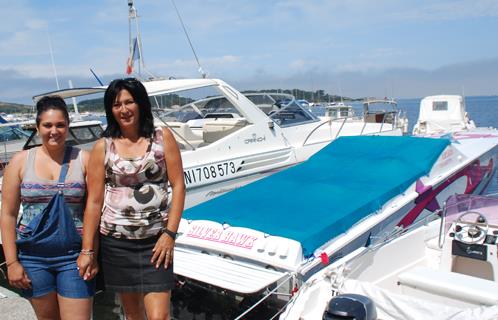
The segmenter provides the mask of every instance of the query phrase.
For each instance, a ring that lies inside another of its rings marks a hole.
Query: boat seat
[[[427,267],[416,267],[398,275],[399,284],[405,286],[420,290],[437,295],[444,296],[477,304],[486,305],[493,305],[498,304],[498,283],[492,281],[466,275],[458,273],[431,269]]]
[[[217,118],[203,124],[203,140],[207,143],[211,143],[220,139],[226,136],[231,133],[236,131],[243,127],[247,124],[246,120],[242,118]]]
[[[202,143],[203,143],[203,140],[201,136],[194,133],[190,127],[186,123],[180,122],[167,122],[168,127],[177,133],[175,134],[174,135],[177,142],[183,145],[185,142],[184,140],[177,136],[178,135],[182,137],[195,147],[196,147]]]

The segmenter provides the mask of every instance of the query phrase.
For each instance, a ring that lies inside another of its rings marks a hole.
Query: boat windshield
[[[395,100],[389,99],[378,99],[380,100],[373,99],[369,99],[363,102],[364,118],[365,122],[376,123],[389,123],[393,124],[396,122],[397,112],[397,104]]]
[[[270,92],[271,93],[245,93],[245,96],[280,126],[290,126],[319,120],[316,116],[309,111],[310,104],[305,100],[296,100],[291,94]]]
[[[15,126],[13,127],[0,127],[0,142],[4,142],[16,140],[25,139],[29,137],[30,133],[26,132],[20,128],[19,128]]]
[[[181,149],[193,149],[207,145],[228,135],[250,123],[241,107],[231,101],[229,97],[224,95],[222,91],[218,90],[216,86],[206,86],[186,90],[171,92],[150,97],[152,103],[157,125],[166,126],[173,130],[176,139]]]
[[[226,96],[222,95],[213,85],[209,87],[203,87],[169,93],[150,97],[155,114],[163,121],[176,121],[186,123],[192,120],[208,118],[243,118],[243,112],[236,107]]]
[[[299,125],[305,123],[319,121],[318,118],[309,111],[301,106],[295,99],[291,101],[286,103],[286,101],[279,104],[277,104],[278,110],[270,112],[269,116],[275,123],[282,127]]]
[[[477,219],[478,213],[482,215],[486,218],[488,224],[498,226],[498,198],[487,196],[483,196],[463,194],[455,195],[448,198],[445,209],[445,235],[450,228],[452,223],[458,219],[463,214],[467,212],[475,212]]]
[[[290,102],[295,99],[293,95],[282,93],[273,92],[263,93],[258,92],[256,93],[244,93],[245,96],[252,102],[261,110],[266,114],[269,115],[272,111],[276,111],[280,110],[281,106]]]
[[[91,148],[94,142],[100,138],[103,131],[102,127],[99,121],[84,121],[80,123],[76,122],[72,123],[69,129],[69,133],[66,139],[66,144],[73,146],[77,145],[81,147],[85,145],[84,149]],[[38,146],[42,144],[41,138],[37,135],[34,127],[32,127],[31,135],[22,149],[29,149]]]

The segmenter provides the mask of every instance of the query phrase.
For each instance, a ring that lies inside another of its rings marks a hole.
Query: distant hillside
[[[0,112],[9,113],[31,113],[33,109],[33,106],[21,104],[4,102],[0,102]]]
[[[346,101],[354,101],[354,99],[347,97],[342,97],[338,95],[326,94],[324,90],[308,91],[303,90],[299,89],[266,89],[262,90],[246,90],[241,93],[259,92],[263,93],[276,92],[289,94],[293,95],[297,99],[302,99],[306,100],[310,102],[323,102]]]
[[[105,111],[104,106],[103,98],[98,98],[94,99],[85,100],[78,102],[78,108],[80,112],[84,112],[87,111],[91,112],[96,111],[101,112]]]
[[[277,92],[290,94],[299,99],[304,99],[310,102],[318,102],[349,101],[362,100],[348,97],[342,97],[338,95],[328,94],[324,90],[308,91],[297,89],[266,89],[262,90],[246,90],[241,93],[258,92]],[[103,98],[83,100],[78,102],[78,107],[80,112],[84,112],[87,111],[92,112],[96,111],[103,112],[104,110]],[[11,113],[31,113],[33,109],[33,106],[4,102],[0,102],[0,112]],[[170,99],[176,102],[185,103],[190,102],[190,99],[181,98],[175,95],[172,95],[165,99]],[[67,99],[67,103],[72,111],[71,101]],[[167,100],[161,102],[166,105],[170,105]],[[155,105],[154,101],[152,100],[152,105]]]

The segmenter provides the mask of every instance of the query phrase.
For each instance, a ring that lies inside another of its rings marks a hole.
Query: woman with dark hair
[[[37,104],[36,127],[42,142],[42,146],[19,152],[13,157],[5,170],[2,189],[2,204],[0,222],[3,247],[8,273],[9,283],[14,287],[21,289],[22,295],[29,299],[38,319],[90,319],[95,285],[93,280],[85,280],[81,278],[77,269],[76,261],[81,251],[81,236],[87,171],[89,156],[87,152],[65,145],[65,141],[69,131],[69,117],[64,99],[56,96],[48,96],[39,100]],[[23,209],[21,219],[17,220],[20,204]],[[97,270],[95,265],[89,275],[94,276]]]
[[[171,132],[165,128],[154,128],[150,102],[145,87],[135,78],[112,80],[105,93],[104,101],[108,125],[104,133],[104,138],[98,141],[91,153],[88,194],[85,216],[83,238],[83,249],[89,251],[96,245],[98,227],[100,232],[100,246],[106,290],[118,293],[123,307],[126,319],[144,319],[145,313],[148,319],[169,319],[169,305],[171,290],[174,286],[173,269],[173,252],[176,234],[183,210],[185,194],[181,156],[176,142]],[[79,255],[78,264],[82,277],[92,277],[95,273],[94,256],[88,255]],[[168,203],[168,188],[170,184],[172,191],[171,201]]]

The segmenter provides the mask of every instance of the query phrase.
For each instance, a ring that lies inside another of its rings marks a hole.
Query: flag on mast
[[[127,65],[126,72],[127,74],[131,74],[133,71],[133,69],[134,61],[140,59],[140,52],[138,46],[138,41],[136,37],[134,39],[134,44],[130,53],[130,56],[127,61]]]

